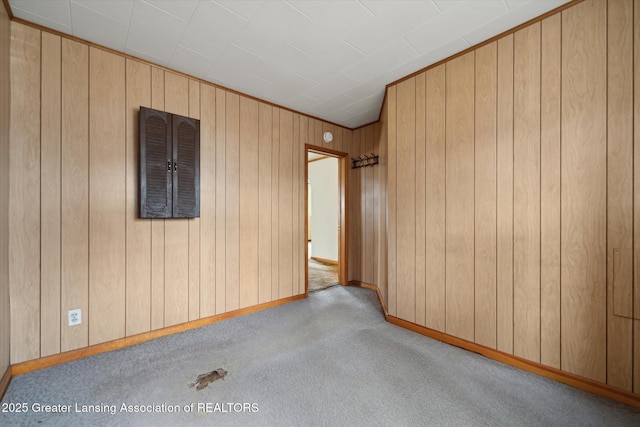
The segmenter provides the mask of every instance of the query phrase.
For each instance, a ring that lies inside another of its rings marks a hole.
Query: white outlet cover
[[[77,325],[82,323],[82,320],[81,309],[75,309],[73,310],[69,310],[68,313],[68,326],[72,326]]]

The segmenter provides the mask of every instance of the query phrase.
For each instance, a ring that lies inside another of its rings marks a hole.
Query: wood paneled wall
[[[640,7],[631,0],[588,0],[389,87],[386,100],[388,135],[388,306],[390,315],[517,356],[630,391],[640,392],[640,284],[639,249],[640,208],[635,195],[639,176],[640,82]]]
[[[385,300],[387,299],[387,268],[386,211],[386,172],[388,160],[387,155],[386,107],[384,107],[380,122],[357,129],[352,132],[352,140],[349,146],[344,148],[352,158],[373,153],[379,155],[379,164],[375,166],[349,169],[348,185],[349,267],[349,280],[378,286]]]
[[[13,364],[305,293],[304,145],[308,143],[320,145],[323,130],[332,130],[336,136],[333,148],[344,151],[349,144],[351,131],[233,93],[148,64],[20,24],[11,23],[11,181],[9,282],[11,286],[11,360]],[[138,142],[137,115],[140,105],[201,119],[201,217],[194,219],[138,219]],[[82,308],[83,324],[67,327],[67,310]]]
[[[4,375],[10,363],[10,293],[8,265],[9,250],[9,168],[10,108],[10,39],[11,35],[10,28],[11,24],[7,13],[4,7],[0,7],[0,375]]]

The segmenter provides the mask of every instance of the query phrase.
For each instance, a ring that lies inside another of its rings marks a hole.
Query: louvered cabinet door
[[[140,134],[140,218],[167,218],[172,216],[172,193],[171,189],[172,181],[172,134],[171,129],[172,125],[171,114],[147,108],[141,107],[139,116]]]
[[[173,159],[174,163],[173,180],[173,217],[185,218],[200,217],[199,182],[199,137],[200,129],[198,120],[176,115],[173,115]]]

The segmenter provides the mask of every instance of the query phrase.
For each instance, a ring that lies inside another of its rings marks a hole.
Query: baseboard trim
[[[310,259],[323,263],[328,264],[334,265],[338,265],[339,264],[338,261],[334,260],[327,259],[318,257],[311,256]]]
[[[640,396],[625,390],[608,385],[554,368],[537,363],[456,337],[389,315],[386,319],[393,324],[431,338],[481,355],[500,362],[559,382],[632,406],[640,408]]]
[[[157,338],[212,324],[224,320],[260,311],[306,298],[305,294],[298,295],[228,312],[156,330],[126,337],[111,341],[61,353],[15,364],[10,367],[10,377],[15,376],[72,361],[145,342]],[[0,385],[4,385],[4,380]]]
[[[352,279],[349,283],[350,286],[356,286],[366,288],[375,291],[378,297],[385,319],[388,320],[388,312],[385,303],[384,299],[378,286],[364,282],[353,280]]]
[[[640,395],[615,387],[528,360],[465,340],[399,318],[388,314],[383,298],[378,286],[353,280],[349,284],[374,290],[377,294],[381,304],[385,318],[390,323],[442,342],[476,353],[493,360],[542,376],[625,404],[635,407],[640,408]]]
[[[12,376],[12,371],[11,366],[8,366],[5,372],[0,381],[0,400],[2,400],[11,380]]]

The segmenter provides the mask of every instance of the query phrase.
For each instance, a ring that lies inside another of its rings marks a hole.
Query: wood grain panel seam
[[[444,80],[442,88],[444,101],[444,114],[442,126],[442,131],[444,135],[443,153],[444,155],[444,175],[443,179],[444,183],[444,204],[443,208],[444,214],[444,227],[443,231],[444,237],[444,263],[445,265],[443,278],[444,286],[443,324],[443,330],[447,331],[447,288],[448,290],[446,268],[447,264],[447,216],[446,212],[447,202],[447,135],[447,114],[448,110],[447,105],[448,105],[446,92],[447,84],[447,74],[446,70],[448,63],[444,63],[443,78]]]
[[[631,171],[631,182],[632,194],[631,207],[632,211],[631,230],[631,244],[632,252],[635,252],[636,243],[635,239],[636,231],[635,210],[636,202],[635,185],[636,181],[635,166],[635,158],[636,160],[635,147],[636,123],[635,116],[636,102],[634,98],[632,109],[632,117],[631,128],[632,141],[631,152],[633,165]],[[632,58],[631,62],[633,69],[631,76],[631,86],[635,96],[636,78],[636,73],[635,69],[636,59],[635,29],[636,25],[640,25],[635,19],[636,15],[636,2],[633,0],[632,5]],[[632,355],[631,360],[631,389],[634,390],[634,380],[636,368],[635,362],[637,358],[635,352],[637,348],[635,344],[636,330],[636,322],[632,320],[631,325],[632,348],[631,351]],[[631,270],[632,290],[632,315],[636,312],[635,304],[636,298],[635,291],[636,293],[635,278],[637,273],[636,271],[635,262],[632,262]]]
[[[417,213],[418,209],[417,204],[414,204],[413,217],[414,224],[413,225],[414,236],[413,241],[413,274],[412,274],[414,283],[413,284],[414,297],[413,318],[416,319],[418,308],[418,289],[416,269],[417,265],[417,242],[415,238],[418,227],[417,219],[418,217]],[[415,182],[417,178],[418,165],[417,164],[418,157],[416,153],[417,125],[417,119],[416,114],[418,110],[418,105],[417,86],[414,79],[414,94],[413,106],[414,104],[413,112],[414,116],[413,121],[413,164],[414,179],[413,192],[413,200],[417,200],[417,186]],[[373,146],[373,141],[370,142]]]
[[[473,263],[473,340],[475,343],[476,337],[476,279],[477,275],[476,254],[476,222],[475,218],[476,206],[476,119],[476,103],[478,99],[475,92],[478,90],[477,73],[477,65],[478,57],[475,50],[473,52],[473,200]]]
[[[558,325],[559,329],[558,336],[558,365],[561,370],[562,368],[562,278],[562,212],[562,123],[562,95],[563,91],[562,86],[562,51],[563,43],[562,36],[563,32],[562,29],[563,21],[561,12],[558,26],[559,38],[558,42],[559,46],[558,94],[559,98],[558,105],[558,152],[559,157],[558,168],[558,175],[559,179],[558,186],[558,196],[557,200],[558,204],[558,265],[559,269],[558,274]]]
[[[91,305],[91,215],[91,136],[91,47],[87,47],[87,59],[86,63],[87,67],[87,110],[86,115],[87,125],[86,129],[87,157],[87,166],[86,170],[87,190],[86,206],[87,214],[86,231],[87,237],[86,241],[87,259],[86,274],[87,284],[87,311],[85,316],[86,324],[86,342],[88,345],[91,341],[91,331],[89,313]]]
[[[42,76],[43,69],[42,65],[43,61],[43,51],[42,47],[43,41],[43,36],[40,30],[39,35],[40,52],[39,53],[39,101],[40,99],[38,127],[39,136],[38,147],[39,167],[38,174],[40,178],[39,186],[39,216],[38,221],[40,228],[38,231],[38,236],[39,240],[38,245],[38,252],[40,257],[39,261],[40,267],[38,273],[38,295],[39,299],[38,312],[40,316],[38,323],[38,355],[42,355],[42,313],[43,309],[42,298],[42,194],[41,196],[43,167],[42,162],[42,144],[43,140],[42,117],[43,107],[42,103],[43,93],[42,89],[43,75]]]
[[[516,224],[515,215],[515,143],[515,58],[516,53],[515,49],[516,41],[514,35],[512,45],[511,67],[512,85],[511,92],[512,100],[511,105],[512,109],[511,116],[511,129],[512,159],[511,166],[512,172],[511,177],[512,181],[511,186],[512,198],[511,196],[512,205],[511,220],[512,224],[511,243],[512,254],[511,259],[511,272],[512,276],[511,283],[511,295],[512,299],[511,306],[511,320],[512,324],[511,331],[511,337],[512,341],[511,350],[513,353],[515,350],[515,315],[514,311],[515,307],[515,222]]]
[[[124,191],[125,195],[124,200],[124,250],[123,255],[125,260],[124,265],[124,278],[123,282],[124,288],[124,336],[127,337],[127,305],[128,285],[127,281],[128,277],[127,270],[127,266],[128,228],[127,226],[130,221],[128,214],[128,199],[126,196],[128,185],[129,185],[127,169],[128,139],[127,135],[130,118],[126,112],[128,103],[127,99],[128,91],[127,67],[128,63],[125,57],[123,66],[124,72],[124,105],[123,111],[125,112],[124,123],[125,134],[123,139],[124,165],[123,169],[124,173]]]
[[[543,188],[542,167],[542,159],[543,155],[542,151],[543,119],[543,89],[542,85],[543,81],[543,27],[540,23],[539,42],[539,69],[538,71],[540,80],[538,84],[539,88],[538,96],[540,101],[540,107],[538,113],[539,126],[538,130],[539,136],[539,148],[538,157],[539,167],[538,194],[539,214],[538,220],[539,234],[538,249],[540,256],[540,262],[538,266],[538,273],[539,277],[538,288],[538,296],[539,300],[538,315],[539,316],[538,323],[538,361],[542,360],[542,326],[543,322],[542,315],[542,237],[543,230],[542,215],[543,206],[542,201]]]
[[[495,88],[496,92],[495,107],[495,215],[495,230],[496,236],[495,245],[495,306],[496,310],[495,323],[495,345],[497,350],[499,343],[498,337],[499,325],[498,306],[499,300],[499,285],[498,281],[499,273],[499,227],[498,223],[499,211],[499,166],[500,166],[498,153],[499,139],[499,104],[500,100],[499,93],[499,88],[500,66],[499,55],[500,51],[498,43],[496,41],[495,68],[496,66],[495,79]]]
[[[63,224],[63,155],[63,95],[62,84],[63,73],[62,48],[62,38],[60,38],[60,98],[59,102],[60,114],[59,135],[60,139],[60,157],[59,161],[60,175],[60,187],[59,191],[60,203],[60,219],[59,224],[60,232],[59,245],[60,269],[59,276],[60,284],[59,303],[61,319],[60,320],[59,345],[58,349],[62,349],[62,319],[63,295],[62,288],[64,276],[63,273],[63,261],[62,257],[63,251],[63,240],[62,236]]]
[[[609,384],[610,373],[608,368],[609,364],[609,324],[608,283],[608,257],[610,245],[609,238],[609,211],[608,207],[609,201],[609,178],[608,174],[609,162],[609,71],[609,32],[608,28],[609,20],[609,1],[607,1],[607,7],[605,7],[605,45],[604,59],[605,65],[605,112],[605,127],[604,131],[605,137],[605,193],[604,197],[605,201],[605,213],[604,225],[605,241],[604,260],[605,286],[604,317],[605,321],[604,336],[604,344],[605,350],[604,352],[605,382]]]

